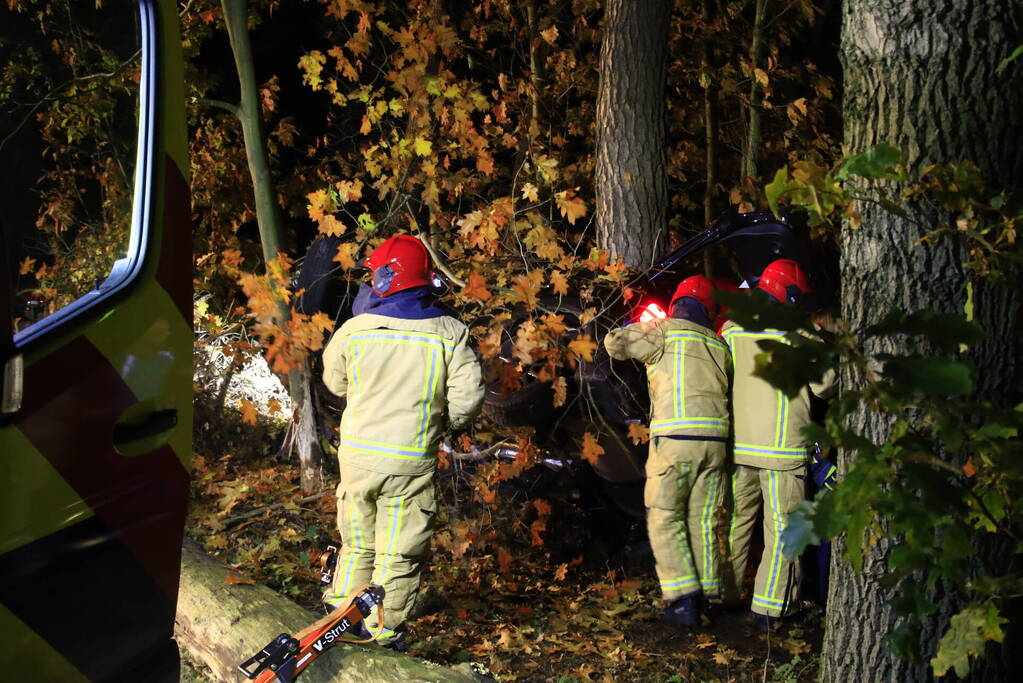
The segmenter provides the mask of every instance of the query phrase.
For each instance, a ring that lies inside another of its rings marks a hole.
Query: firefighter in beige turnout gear
[[[750,331],[729,320],[722,329],[722,335],[731,350],[734,366],[732,397],[734,437],[734,470],[731,483],[734,508],[729,536],[731,571],[725,586],[726,596],[738,598],[747,565],[753,528],[760,505],[764,505],[764,551],[756,576],[751,608],[762,628],[769,628],[773,620],[784,616],[796,599],[799,583],[799,563],[788,560],[782,552],[781,537],[789,515],[805,497],[805,477],[810,456],[802,429],[810,424],[810,392],[825,398],[835,390],[833,371],[819,384],[804,388],[792,399],[761,378],[753,376],[756,355],[764,352],[756,343],[761,340],[785,341],[785,333],[775,330]],[[766,268],[757,286],[779,301],[806,306],[811,291],[808,278],[794,261],[779,259]]]
[[[663,598],[668,603],[661,620],[686,627],[698,625],[705,598],[718,597],[720,589],[716,512],[724,503],[729,415],[727,399],[731,362],[727,348],[711,327],[717,308],[710,295],[714,287],[706,277],[696,275],[681,282],[671,302],[671,318],[638,323],[611,331],[603,340],[612,359],[636,359],[646,364],[652,414],[644,496],[647,513],[648,530]]]
[[[466,424],[479,410],[483,397],[480,366],[468,343],[467,326],[436,307],[428,288],[431,267],[428,253],[418,239],[403,235],[390,238],[375,250],[366,263],[374,272],[372,291],[363,285],[350,318],[334,334],[323,353],[323,380],[328,389],[347,400],[340,427],[339,457],[341,477],[338,489],[338,528],[343,540],[332,585],[325,593],[323,602],[334,608],[346,601],[350,593],[371,581],[385,588],[383,644],[394,637],[412,609],[419,587],[421,566],[429,547],[436,507],[433,480],[438,442],[445,422],[456,429]]]

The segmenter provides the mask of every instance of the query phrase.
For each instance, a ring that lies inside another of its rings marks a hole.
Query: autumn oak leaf
[[[556,42],[559,34],[557,26],[553,25],[547,29],[540,32],[541,37],[549,44],[554,45]]]
[[[242,414],[242,420],[250,425],[256,425],[257,421],[257,410],[255,405],[247,399],[242,399],[239,403],[239,409]]]
[[[587,214],[587,209],[586,205],[581,198],[575,196],[575,191],[579,188],[565,190],[555,194],[556,203],[563,217],[567,219],[573,226],[577,220]]]
[[[637,445],[649,442],[650,436],[650,431],[648,426],[639,422],[630,422],[628,428],[628,436],[634,445]]]
[[[590,432],[586,432],[583,437],[581,457],[592,465],[596,466],[600,457],[605,451],[596,438]]]
[[[597,347],[595,342],[587,334],[583,334],[568,344],[570,352],[576,357],[582,360],[589,362],[593,360],[593,354]]]
[[[526,182],[523,186],[521,192],[522,198],[532,202],[538,202],[538,188],[534,184]]]
[[[517,275],[511,288],[518,300],[523,302],[530,309],[534,309],[538,301],[537,297],[542,286],[543,274],[542,270],[533,270],[524,275]]]
[[[355,243],[345,243],[340,245],[337,252],[332,260],[341,264],[342,267],[349,270],[357,266],[356,255],[358,253],[359,245]]]
[[[487,289],[485,279],[476,271],[471,271],[466,285],[461,292],[462,296],[485,302],[492,298],[492,293]]]
[[[568,280],[564,272],[559,270],[555,270],[550,273],[550,283],[554,292],[562,296],[567,295],[569,290]]]

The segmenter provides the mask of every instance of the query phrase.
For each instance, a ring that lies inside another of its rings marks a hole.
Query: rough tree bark
[[[292,602],[265,586],[226,583],[227,570],[215,563],[199,550],[186,543],[182,555],[181,586],[176,620],[175,639],[191,656],[209,667],[216,681],[233,682],[244,680],[236,667],[281,632],[295,633],[321,617]],[[300,677],[301,683],[373,683],[387,681],[477,683],[490,679],[473,672],[468,664],[448,668],[396,653],[375,645],[337,645],[314,662]]]
[[[666,226],[668,200],[664,152],[664,124],[667,40],[671,6],[669,0],[608,0],[605,9],[596,117],[597,133],[596,184],[596,222],[599,245],[631,266],[648,265],[654,257]]]
[[[751,65],[751,76],[748,127],[742,158],[742,178],[754,178],[758,176],[758,166],[757,161],[759,149],[761,145],[763,87],[757,76],[757,70],[763,70],[764,32],[768,0],[756,0],[750,55]]]
[[[238,104],[230,108],[241,123],[250,175],[253,186],[257,219],[264,258],[267,265],[283,251],[283,227],[268,159],[262,122],[262,113],[248,27],[248,0],[222,0],[222,6],[239,82],[240,100]],[[308,493],[323,487],[320,466],[322,455],[316,435],[310,368],[308,362],[304,362],[289,373],[288,382],[293,408],[292,443],[298,451],[301,489]],[[290,318],[290,310],[285,302],[279,301],[274,321],[283,326]]]
[[[1017,190],[1023,177],[1023,127],[1019,126],[1020,68],[997,77],[994,67],[1022,41],[1023,2],[997,0],[848,0],[844,7],[842,45],[845,85],[845,145],[852,154],[886,141],[900,148],[912,173],[929,164],[971,160],[977,163],[993,188]],[[875,204],[862,202],[856,207],[863,217],[862,227],[842,230],[842,314],[855,331],[875,322],[892,307],[963,313],[970,276],[963,266],[965,252],[956,239],[916,244],[927,231],[948,224],[949,217],[923,204],[913,205],[911,219],[901,219]],[[856,575],[836,551],[832,564],[821,681],[932,681],[929,663],[950,616],[960,609],[956,586],[943,586],[933,597],[942,607],[924,626],[920,661],[902,661],[891,654],[884,639],[897,625],[893,612],[885,603],[892,596],[875,581],[882,574],[891,544],[883,542],[866,552],[863,575]],[[971,358],[983,371],[978,378],[980,396],[996,401],[1018,400],[1021,372],[1020,296],[1017,288],[973,282],[975,317],[990,332],[987,341],[970,351]],[[879,444],[887,437],[889,421],[864,412],[854,417],[863,433]],[[1007,680],[999,653],[989,653],[972,674],[978,680]],[[870,352],[911,350],[908,339],[867,343]],[[840,472],[848,467],[847,454],[842,454]],[[852,386],[857,378],[843,377],[844,386]],[[978,561],[983,561],[984,548],[978,548]]]

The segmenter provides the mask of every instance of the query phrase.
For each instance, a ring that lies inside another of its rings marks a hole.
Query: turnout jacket
[[[738,464],[780,471],[795,469],[809,462],[806,440],[800,431],[811,424],[809,391],[824,399],[833,394],[837,385],[835,371],[829,371],[822,381],[803,388],[794,398],[790,398],[761,378],[753,376],[756,355],[764,351],[756,344],[760,340],[773,340],[787,343],[784,332],[776,330],[748,331],[731,320],[722,327],[722,336],[730,348],[734,365],[732,396],[734,439],[734,462]]]
[[[619,360],[635,359],[645,363],[652,411],[650,429],[651,437],[669,436],[707,437],[724,440],[729,436],[728,389],[732,366],[728,346],[710,329],[685,319],[671,318],[645,322],[635,323],[627,327],[613,330],[604,337],[604,344],[611,357]]]
[[[430,473],[435,469],[437,444],[446,419],[456,429],[468,422],[479,410],[483,397],[480,366],[468,343],[468,330],[464,324],[452,317],[444,315],[422,319],[409,319],[364,312],[348,320],[335,332],[323,353],[323,380],[330,392],[348,399],[340,424],[339,462],[381,473],[411,475]]]

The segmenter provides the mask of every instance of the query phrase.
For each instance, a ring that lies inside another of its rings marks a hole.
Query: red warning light
[[[667,318],[666,312],[656,303],[650,303],[644,308],[639,320],[641,322],[647,322],[658,319],[663,319]]]

